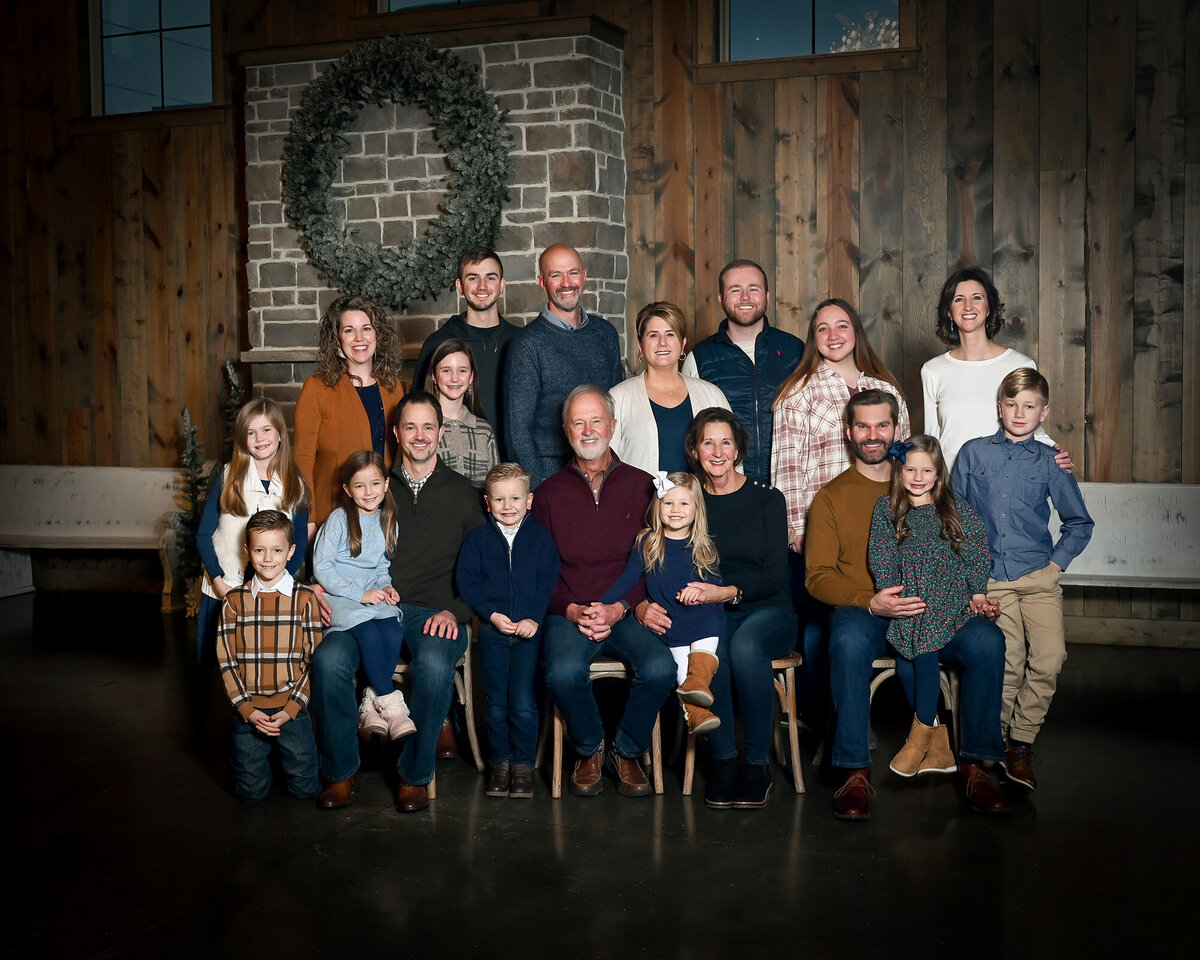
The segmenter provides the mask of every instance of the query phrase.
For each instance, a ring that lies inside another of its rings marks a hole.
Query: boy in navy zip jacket
[[[532,773],[539,729],[535,685],[541,645],[541,628],[560,569],[560,558],[551,535],[527,513],[531,505],[530,474],[517,463],[499,463],[486,475],[485,498],[491,521],[471,532],[464,542],[457,563],[458,591],[480,617],[479,649],[486,703],[485,713],[492,764],[491,776],[484,791],[488,797],[532,798]]]

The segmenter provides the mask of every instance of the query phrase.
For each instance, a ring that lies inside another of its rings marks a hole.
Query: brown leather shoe
[[[1037,783],[1032,767],[1033,754],[1030,746],[1020,745],[1008,745],[1005,751],[1005,758],[1003,765],[1009,780],[1024,786],[1032,791],[1036,789]]]
[[[448,715],[441,726],[436,744],[436,755],[439,759],[446,758],[453,758],[458,755],[457,744],[453,726]]]
[[[871,785],[870,768],[847,770],[843,784],[834,794],[834,817],[843,820],[865,820],[870,818],[870,799],[876,794]]]
[[[357,770],[352,776],[347,779],[326,785],[317,796],[316,803],[319,809],[335,809],[343,807],[349,804],[360,783],[360,774]]]
[[[401,779],[396,794],[395,805],[398,812],[407,813],[419,811],[428,807],[429,801],[427,785],[408,785]]]
[[[512,778],[510,765],[510,761],[503,761],[492,765],[490,777],[485,787],[485,796],[507,798],[510,794],[510,786]]]
[[[573,796],[588,797],[597,795],[603,790],[602,769],[603,750],[601,746],[593,755],[577,761],[569,783],[569,791]]]
[[[621,756],[611,749],[608,754],[609,767],[616,776],[619,794],[628,797],[641,797],[651,795],[652,787],[638,760]]]
[[[512,773],[509,795],[510,798],[529,799],[533,797],[532,769],[528,766],[519,764],[514,764],[511,769]]]
[[[980,764],[969,762],[960,762],[959,771],[963,781],[966,797],[976,812],[987,814],[1001,814],[1008,813],[1009,809],[1006,799],[992,774]]]

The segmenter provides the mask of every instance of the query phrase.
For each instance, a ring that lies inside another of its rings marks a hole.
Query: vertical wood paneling
[[[946,220],[949,266],[951,271],[966,266],[980,266],[990,271],[993,245],[992,228],[993,95],[993,37],[991,4],[982,2],[951,2],[946,6],[945,27],[947,169],[950,179]],[[930,4],[931,12],[939,5]]]
[[[122,132],[113,136],[113,173],[115,204],[114,308],[117,320],[117,391],[120,429],[117,447],[119,465],[149,464],[147,358],[146,340],[147,300],[142,202],[144,195],[141,150],[141,135],[134,132]]]
[[[731,218],[726,211],[732,209],[731,195],[733,189],[732,128],[731,89],[730,85],[698,84],[694,87],[695,107],[695,186],[697,262],[696,266],[695,339],[699,340],[715,331],[723,315],[717,299],[717,280],[720,269],[728,258],[726,253],[732,246]]]
[[[904,93],[905,148],[904,153],[904,272],[903,359],[899,369],[893,368],[911,402],[921,397],[919,370],[923,362],[945,349],[936,338],[934,317],[938,297],[946,276],[947,175],[939,159],[947,156],[946,7],[944,0],[933,0],[917,7],[917,40],[922,52],[919,68],[906,78]],[[923,423],[923,405],[915,401],[909,407],[914,423]]]
[[[1039,365],[1053,392],[1047,431],[1074,455],[1077,477],[1091,478],[1084,437],[1087,385],[1085,356],[1087,296],[1085,211],[1087,190],[1086,171],[1086,114],[1087,92],[1086,46],[1078,44],[1054,44],[1053,55],[1042,55],[1040,73],[1043,87],[1056,93],[1040,99],[1039,161],[1040,175],[1038,266],[1039,278],[1037,340]],[[1086,0],[1063,0],[1059,3],[1041,5],[1040,33],[1043,50],[1052,38],[1087,35]]]
[[[775,90],[775,165],[777,189],[776,268],[773,286],[773,321],[782,328],[801,336],[806,336],[808,317],[813,307],[822,297],[818,284],[818,264],[824,252],[818,226],[819,218],[816,207],[816,152],[817,123],[816,82],[812,77],[777,80]]]
[[[1093,0],[1088,7],[1088,197],[1087,214],[1089,255],[1089,456],[1092,480],[1123,481],[1131,479],[1133,389],[1131,317],[1133,286],[1132,264],[1133,194],[1133,130],[1134,0]]]
[[[653,121],[655,127],[654,142],[656,158],[655,208],[657,264],[656,269],[660,288],[668,298],[688,305],[695,297],[695,245],[693,225],[693,139],[695,126],[693,122],[691,80],[693,24],[689,5],[679,4],[674,9],[674,15],[668,15],[664,9],[656,8],[654,19],[656,35],[655,76]]]
[[[1186,162],[1184,193],[1184,219],[1185,227],[1183,283],[1183,383],[1182,406],[1183,441],[1182,482],[1200,483],[1200,443],[1193,442],[1200,433],[1200,335],[1200,55],[1195,51],[1200,50],[1200,2],[1190,2],[1187,9],[1185,33],[1185,86]],[[1198,602],[1190,605],[1195,612],[1200,606]]]
[[[1184,136],[1184,22],[1182,5],[1168,0],[1143,0],[1138,6],[1137,22],[1134,157],[1135,161],[1133,351],[1133,480],[1149,482],[1178,482],[1182,472],[1182,369],[1185,141]]]
[[[994,63],[994,109],[993,216],[992,275],[1005,303],[1006,343],[1034,357],[1037,353],[1039,308],[1038,304],[1039,174],[1038,170],[1039,98],[1039,0],[1011,0],[997,5],[996,12],[1005,26],[995,34]]]
[[[903,254],[904,193],[903,166],[904,146],[902,77],[897,72],[872,72],[861,75],[860,102],[861,153],[859,165],[861,182],[859,229],[860,267],[859,310],[869,341],[887,365],[898,372],[901,368],[904,281]]]
[[[762,266],[770,283],[776,276],[775,244],[771,228],[774,223],[776,206],[774,157],[775,153],[775,113],[773,80],[735,83],[732,98],[734,181],[731,213],[732,217],[733,245],[724,259],[743,258],[754,260]]]
[[[655,198],[655,150],[653,113],[655,82],[655,23],[659,12],[657,7],[653,16],[645,16],[641,7],[635,14],[631,0],[623,0],[618,22],[625,25],[627,32],[625,48],[627,67],[624,84],[625,96],[627,185],[626,192],[627,247],[629,271],[626,293],[627,319],[630,330],[641,306],[657,298]],[[630,361],[638,355],[634,337],[629,337],[627,345]]]
[[[828,187],[826,215],[826,260],[828,275],[828,295],[840,297],[857,306],[859,290],[859,167],[859,86],[856,77],[834,76],[829,79],[825,107],[828,118]]]

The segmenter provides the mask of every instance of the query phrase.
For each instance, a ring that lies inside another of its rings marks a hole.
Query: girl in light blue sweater
[[[392,678],[403,646],[404,633],[398,593],[390,581],[389,567],[397,536],[396,509],[382,457],[376,452],[363,450],[350,455],[343,468],[343,504],[326,519],[317,538],[314,553],[314,572],[331,610],[330,630],[344,630],[356,638],[368,683],[359,710],[359,728],[370,733],[388,734],[394,739],[416,732],[401,690],[395,689]]]

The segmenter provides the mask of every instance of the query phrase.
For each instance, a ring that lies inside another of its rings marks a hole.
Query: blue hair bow
[[[913,443],[906,441],[895,441],[889,451],[889,455],[900,462],[905,464],[908,451],[912,449]]]

